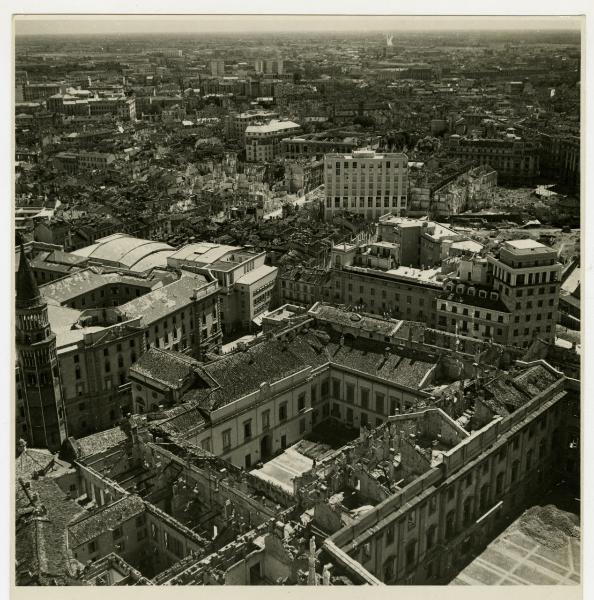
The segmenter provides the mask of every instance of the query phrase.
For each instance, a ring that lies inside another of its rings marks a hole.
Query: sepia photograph
[[[13,586],[573,586],[577,597],[582,582],[581,331],[583,149],[582,134],[584,16],[215,15],[18,14],[13,16],[11,189],[9,225],[12,336],[10,455]]]

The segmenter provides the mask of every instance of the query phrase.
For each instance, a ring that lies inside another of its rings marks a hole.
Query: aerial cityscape
[[[387,19],[384,28],[338,29],[284,30],[293,17],[280,15],[278,30],[234,28],[230,14],[223,32],[194,20],[195,30],[149,29],[82,34],[65,19],[36,32],[15,20],[14,63],[14,457],[14,580],[17,586],[296,585],[300,586],[401,585],[581,585],[580,457],[581,361],[580,103],[581,28],[559,20],[559,28],[501,28],[399,28]]]

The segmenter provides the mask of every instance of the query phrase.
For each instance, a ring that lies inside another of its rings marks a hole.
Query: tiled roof
[[[93,434],[76,440],[74,443],[79,452],[78,458],[85,458],[105,451],[121,445],[127,441],[128,437],[124,431],[119,427],[115,427],[104,431]]]
[[[116,528],[123,523],[131,519],[145,511],[145,505],[143,500],[137,495],[129,495],[101,508],[89,515],[83,517],[73,522],[68,526],[69,540],[70,547],[75,548],[96,538],[106,531],[110,531]]]
[[[74,578],[68,571],[70,560],[66,540],[66,531],[69,522],[85,512],[75,501],[70,499],[60,488],[53,479],[42,478],[29,481],[31,494],[37,494],[38,500],[34,503],[38,507],[37,514],[31,512],[32,504],[18,482],[16,486],[16,501],[15,505],[16,523],[16,583],[23,585],[76,585]]]
[[[118,283],[142,287],[151,288],[158,282],[154,280],[137,277],[129,276],[117,273],[105,273],[93,268],[89,268],[74,273],[70,276],[46,284],[40,287],[42,294],[46,297],[50,297],[61,303],[65,303],[83,294],[98,290],[108,285]]]
[[[34,473],[43,469],[47,469],[46,476],[60,474],[72,468],[70,464],[59,459],[56,454],[52,454],[48,449],[27,448],[17,458],[15,464],[15,477],[21,477],[26,480],[30,479]]]
[[[191,393],[192,398],[206,402],[205,408],[214,409],[225,405],[254,391],[258,390],[262,381],[275,381],[304,369],[309,364],[315,366],[327,363],[328,359],[323,353],[319,354],[300,337],[295,339],[285,348],[283,343],[277,340],[266,341],[256,345],[247,352],[236,352],[214,362],[203,366],[202,370],[219,384],[220,388],[212,390],[196,390]]]
[[[179,410],[173,415],[169,419],[159,422],[158,426],[165,434],[173,436],[182,434],[192,429],[201,428],[205,425],[204,419],[197,405],[187,403],[183,406],[184,410]]]
[[[370,340],[358,339],[354,344],[341,346],[335,341],[328,343],[328,352],[332,363],[364,372],[372,376],[376,376],[396,384],[413,388],[417,388],[430,369],[434,367],[435,362],[430,362],[422,355],[400,350],[396,351],[391,350],[387,357],[384,356],[384,345]]]
[[[518,375],[512,378],[505,376],[496,378],[484,384],[484,389],[488,392],[490,397],[485,400],[485,404],[495,412],[504,416],[512,412],[549,387],[560,378],[542,365],[536,365],[524,370]]]
[[[125,304],[120,307],[121,312],[129,318],[142,316],[146,325],[159,320],[174,312],[192,304],[192,296],[195,288],[200,288],[206,284],[206,277],[199,275],[184,273],[181,278],[161,288],[152,291]]]
[[[325,304],[320,304],[307,312],[320,321],[324,321],[367,332],[371,332],[387,336],[393,336],[399,328],[401,321],[383,319],[376,316],[346,311],[337,307]]]
[[[202,366],[202,370],[219,384],[221,388],[196,390],[186,395],[200,401],[203,407],[211,410],[225,405],[259,389],[262,381],[274,382],[304,369],[309,366],[313,368],[328,364],[355,369],[375,377],[380,377],[398,385],[417,388],[428,372],[435,365],[419,355],[399,350],[397,355],[393,349],[386,358],[384,354],[385,344],[358,338],[341,347],[338,335],[329,336],[329,341],[322,340],[314,331],[296,335],[293,340],[286,344],[277,339],[264,341],[245,352],[236,352],[212,363]]]
[[[140,359],[130,368],[131,374],[138,373],[166,384],[172,388],[176,389],[182,387],[183,382],[194,373],[199,363],[195,360],[181,353],[157,348],[151,348],[140,357]]]
[[[281,278],[300,283],[307,283],[317,285],[325,284],[330,278],[330,272],[318,268],[298,267],[294,267],[282,273]]]

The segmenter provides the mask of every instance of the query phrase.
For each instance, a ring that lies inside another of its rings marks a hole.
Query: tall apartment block
[[[245,130],[245,137],[246,159],[248,162],[261,161],[271,161],[279,155],[281,150],[281,141],[287,134],[290,135],[300,131],[300,125],[292,121],[271,120],[270,122],[260,125],[249,125]]]
[[[498,291],[502,300],[513,314],[508,344],[521,347],[527,347],[535,337],[554,342],[556,317],[559,294],[562,265],[557,261],[557,251],[533,240],[525,239],[505,242],[496,255],[488,257],[489,265],[492,272],[494,289]]]
[[[328,219],[343,211],[364,215],[366,219],[374,220],[388,213],[400,215],[406,210],[407,202],[408,160],[406,155],[401,153],[377,153],[372,150],[355,150],[349,154],[325,154],[324,177],[326,194],[324,212],[324,217]]]
[[[225,71],[225,61],[221,59],[214,59],[210,61],[211,76],[223,76]]]
[[[264,62],[265,73],[268,74],[283,75],[283,59],[266,59]]]

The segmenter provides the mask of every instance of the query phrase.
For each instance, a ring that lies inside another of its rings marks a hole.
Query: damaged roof
[[[371,377],[379,377],[395,384],[417,389],[435,364],[425,357],[406,350],[391,349],[386,355],[384,344],[361,338],[354,339],[347,345],[341,345],[337,335],[331,336],[323,332],[308,331],[297,335],[288,343],[277,339],[267,340],[243,352],[236,352],[201,367],[201,371],[212,378],[220,387],[216,388],[195,390],[185,396],[198,400],[203,408],[214,410],[258,390],[263,381],[274,382],[310,367],[317,368],[328,364],[360,371]]]
[[[54,479],[44,478],[27,481],[29,495],[37,499],[32,502],[21,485],[17,481],[15,507],[16,527],[15,531],[16,549],[15,553],[16,565],[15,575],[17,585],[75,585],[79,584],[68,566],[73,562],[68,550],[66,535],[68,523],[86,512],[79,505],[61,490]]]
[[[192,296],[195,289],[205,286],[208,282],[204,276],[184,272],[178,280],[130,301],[120,306],[120,311],[129,318],[141,317],[147,325],[166,317],[174,312],[192,304]]]
[[[127,441],[128,437],[124,430],[119,427],[115,427],[101,432],[95,433],[85,437],[80,438],[76,440],[72,439],[73,445],[77,451],[77,458],[86,458],[106,451],[119,446]]]
[[[184,382],[195,373],[199,363],[188,356],[178,352],[157,348],[149,348],[130,369],[131,374],[137,373],[165,384],[172,388],[176,389],[181,388]]]
[[[92,513],[73,522],[68,527],[68,539],[70,547],[75,548],[96,538],[105,532],[112,531],[125,522],[145,512],[145,505],[143,500],[139,496],[131,494],[102,507]]]

